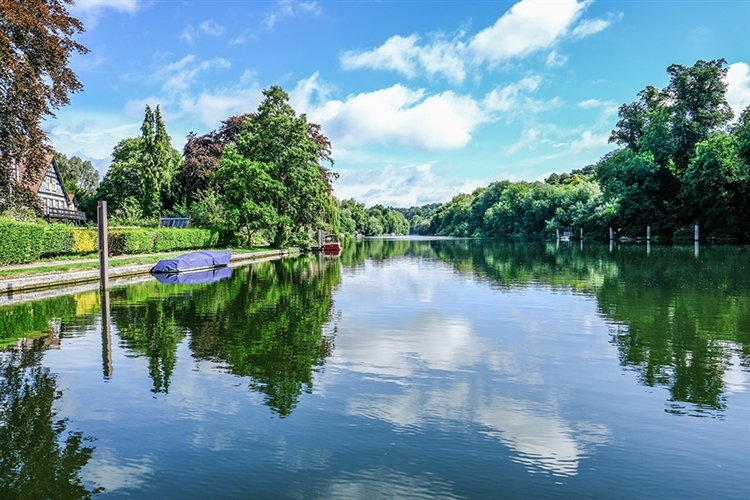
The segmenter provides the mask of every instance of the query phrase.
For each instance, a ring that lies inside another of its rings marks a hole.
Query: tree
[[[288,102],[290,97],[278,85],[263,91],[265,97],[253,118],[245,122],[245,128],[237,135],[236,144],[225,148],[222,155],[221,166],[216,175],[216,184],[226,189],[230,186],[234,194],[227,193],[228,211],[237,214],[240,220],[251,220],[250,213],[258,213],[269,226],[274,246],[280,247],[284,245],[292,233],[301,234],[321,226],[329,205],[328,198],[331,192],[327,169],[321,167],[320,160],[326,158],[326,139],[316,141],[310,138],[310,127],[304,114],[298,116]],[[237,191],[240,185],[250,192],[244,195]]]
[[[96,190],[99,184],[99,174],[90,161],[85,161],[75,155],[70,158],[60,152],[54,152],[54,159],[60,174],[67,190],[75,194],[79,197],[93,194]]]
[[[66,6],[72,4],[73,0],[0,0],[0,197],[9,196],[13,183],[10,173],[14,164],[23,163],[26,167],[26,174],[30,180],[46,168],[46,154],[52,151],[47,143],[47,136],[40,126],[43,119],[54,116],[53,110],[69,103],[69,94],[80,91],[82,86],[74,72],[67,66],[72,53],[86,54],[88,50],[71,37],[84,31],[82,23],[68,13]]]
[[[142,134],[142,149],[140,169],[140,175],[143,186],[142,208],[145,216],[160,216],[163,208],[165,199],[171,195],[171,183],[178,170],[181,163],[181,156],[170,144],[171,139],[166,130],[158,104],[155,113],[147,105],[143,124],[141,128]]]

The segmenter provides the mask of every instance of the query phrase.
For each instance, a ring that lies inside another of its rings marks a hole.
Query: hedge
[[[17,264],[32,262],[44,256],[85,254],[95,252],[98,247],[98,236],[96,230],[76,228],[62,224],[25,223],[6,218],[0,218],[0,265]],[[219,242],[219,232],[202,229],[178,229],[174,228],[144,229],[113,229],[109,231],[109,255],[133,254],[207,248],[216,246]]]
[[[45,226],[40,224],[28,223],[15,221],[7,218],[0,218],[0,265],[28,263],[39,258],[44,247],[45,237]]]

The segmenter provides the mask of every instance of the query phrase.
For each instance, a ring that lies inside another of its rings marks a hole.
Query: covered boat
[[[151,273],[177,273],[215,268],[228,265],[231,259],[231,253],[228,249],[223,251],[202,251],[185,254],[174,258],[161,260],[151,269]]]

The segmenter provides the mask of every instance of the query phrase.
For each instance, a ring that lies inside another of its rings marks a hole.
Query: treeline
[[[639,93],[637,101],[619,107],[619,119],[609,139],[621,147],[606,155],[596,164],[565,174],[553,174],[543,182],[497,182],[468,194],[458,195],[444,205],[399,209],[410,220],[410,232],[419,234],[484,237],[552,237],[557,229],[582,228],[585,234],[604,238],[611,226],[619,236],[644,236],[648,225],[655,236],[668,239],[692,236],[694,224],[699,224],[702,237],[748,242],[750,238],[750,106],[735,120],[726,98],[726,61],[720,60],[698,61],[692,68],[674,64],[667,69],[671,78],[668,86],[662,89],[649,86]]]
[[[409,223],[405,216],[396,209],[388,208],[378,204],[366,209],[364,204],[357,202],[353,199],[341,201],[339,208],[339,227],[341,232],[348,235],[356,235],[375,236],[387,234],[404,235],[409,233]]]
[[[93,198],[106,201],[116,221],[142,226],[155,225],[160,216],[188,216],[194,226],[219,230],[236,244],[268,243],[277,247],[289,245],[306,246],[311,242],[310,234],[319,228],[338,232],[338,202],[332,195],[331,182],[338,176],[324,164],[333,165],[330,140],[321,133],[319,125],[308,122],[304,114],[298,116],[289,103],[289,97],[278,85],[263,91],[264,98],[255,113],[231,117],[223,121],[220,129],[201,136],[190,133],[182,155],[172,147],[158,105],[154,112],[147,106],[140,137],[124,139],[114,148],[112,163]]]

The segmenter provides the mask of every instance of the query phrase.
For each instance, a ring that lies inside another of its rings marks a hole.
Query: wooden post
[[[651,239],[651,227],[649,226],[647,226],[646,237],[647,241],[650,241]]]
[[[102,321],[101,319],[102,345],[102,363],[103,375],[106,380],[111,379],[113,371],[112,352],[111,324],[110,305],[110,297],[109,290],[103,289],[101,293]]]
[[[108,234],[107,211],[107,201],[99,201],[97,209],[98,229],[99,252],[100,270],[100,290],[106,290],[109,288],[108,277]]]
[[[699,226],[697,223],[694,227],[694,241],[699,241]]]

